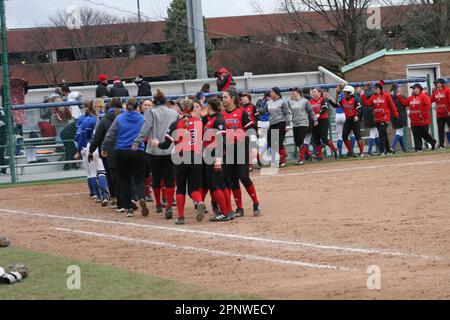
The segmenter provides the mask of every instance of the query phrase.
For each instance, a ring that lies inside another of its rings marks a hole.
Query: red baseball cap
[[[104,74],[100,74],[99,77],[99,81],[102,82],[108,80],[108,76]]]

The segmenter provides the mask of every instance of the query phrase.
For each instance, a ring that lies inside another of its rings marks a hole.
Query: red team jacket
[[[327,102],[322,98],[324,97],[320,97],[318,100],[312,99],[309,101],[315,114],[320,114],[319,119],[328,119],[328,110],[326,111],[321,114],[319,113],[323,110],[321,109],[324,108],[328,109]]]
[[[394,102],[390,94],[385,92],[380,93],[382,94],[374,94],[368,99],[363,93],[362,97],[362,101],[365,106],[371,107],[375,108],[373,112],[375,123],[389,123],[391,118],[390,119],[391,111],[398,118],[398,112]]]
[[[411,126],[420,126],[429,125],[431,122],[431,117],[430,113],[431,109],[431,100],[427,94],[422,91],[419,95],[415,96],[413,95],[405,99],[402,95],[397,95],[398,101],[406,107],[409,107],[410,111],[409,115],[411,122]]]
[[[431,98],[431,102],[435,102],[436,104],[437,118],[443,118],[450,117],[450,88],[448,87],[444,87],[443,90],[437,90],[433,91]]]
[[[259,114],[259,113],[257,110],[256,106],[255,106],[251,103],[250,103],[246,105],[243,105],[243,109],[246,111],[249,116],[250,119],[253,123],[253,128],[254,126],[256,130],[257,128],[257,121]]]

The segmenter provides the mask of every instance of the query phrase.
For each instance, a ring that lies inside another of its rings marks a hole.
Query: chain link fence
[[[76,153],[76,122],[68,111],[72,107],[66,104],[58,106],[62,99],[54,101],[50,99],[48,102],[57,102],[47,106],[43,103],[43,98],[55,92],[51,89],[30,90],[25,98],[27,105],[13,106],[13,132],[8,133],[5,126],[0,126],[0,168],[2,172],[0,176],[0,184],[80,178],[85,177],[86,174],[81,161],[73,160]],[[325,69],[321,68],[315,72],[239,77],[235,78],[238,90],[248,90],[253,93],[254,102],[261,98],[263,93],[278,85],[284,93],[283,97],[287,99],[290,94],[291,88],[295,86],[304,87],[312,87],[319,86],[329,90],[330,94],[334,97],[336,85],[345,81]],[[169,96],[183,96],[187,94],[195,94],[204,83],[209,83],[213,89],[215,85],[215,79],[160,82],[151,83],[153,91],[160,87]],[[95,85],[86,87],[74,87],[70,90],[80,92],[84,99],[93,99],[95,92]],[[291,129],[286,137],[286,145],[289,159],[297,156],[293,141]],[[333,108],[330,108],[330,135],[335,142],[337,137]],[[10,155],[7,148],[8,134],[13,142],[14,155]],[[135,95],[137,91],[133,84],[127,84],[131,95]],[[414,79],[395,80],[399,83],[414,82],[415,78]],[[16,178],[13,182],[11,171],[11,160]]]

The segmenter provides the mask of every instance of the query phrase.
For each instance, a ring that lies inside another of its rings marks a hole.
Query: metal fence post
[[[13,129],[12,116],[10,94],[9,70],[8,59],[7,34],[5,12],[5,5],[4,0],[0,0],[0,8],[1,30],[2,54],[3,87],[3,103],[6,115],[7,129],[8,141],[8,145],[9,163],[11,175],[11,183],[17,183],[15,165],[15,153],[14,140]]]
[[[434,113],[432,105],[431,106],[431,111],[430,109],[431,117],[431,133],[434,139],[435,137],[435,129]],[[430,74],[427,74],[427,93],[430,97],[432,93],[431,84],[431,79]]]

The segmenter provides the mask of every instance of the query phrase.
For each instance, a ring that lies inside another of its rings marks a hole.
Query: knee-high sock
[[[146,188],[145,192],[146,196],[150,196],[151,190],[150,192],[151,182],[151,177],[147,177],[145,183]]]
[[[181,194],[177,194],[176,197],[178,213],[178,217],[182,218],[183,216],[184,218],[184,213],[185,199],[185,195]]]
[[[242,196],[241,189],[239,188],[235,190],[232,190],[235,201],[238,208],[243,208],[242,201]]]
[[[93,178],[88,178],[88,182],[89,180],[93,191],[93,195],[100,196],[99,188],[97,178],[95,177],[91,177]]]
[[[395,136],[392,142],[391,149],[393,149],[395,152],[398,143],[401,137],[400,135],[395,135]]]
[[[364,152],[364,143],[361,139],[358,143],[360,154],[361,156]]]
[[[157,188],[153,187],[153,190],[155,202],[156,206],[160,206],[161,204],[161,188]]]
[[[316,144],[315,149],[317,153],[317,157],[319,158],[322,158],[323,156],[322,149],[322,145],[317,145]]]
[[[334,153],[338,152],[337,151],[336,147],[335,146],[331,140],[327,142],[329,143],[327,144]]]
[[[171,208],[173,204],[173,201],[175,192],[175,188],[167,188],[165,189],[166,199],[167,203],[166,208]]]
[[[350,138],[352,151],[353,152],[355,144],[356,144],[356,138],[355,136],[351,136]]]
[[[305,152],[304,148],[305,150],[304,146],[303,146],[299,148],[299,161],[304,161],[305,157]]]
[[[377,148],[378,153],[381,153],[380,141],[378,137],[374,139],[375,143],[375,144]]]
[[[98,178],[98,183],[99,187],[100,195],[102,199],[106,199],[109,198],[109,192],[107,179],[105,174],[103,173],[99,173]]]
[[[87,181],[90,193],[90,196],[94,196],[98,195],[96,193],[95,187],[93,183],[93,178],[87,178]]]
[[[375,142],[374,138],[369,138],[368,143],[368,154],[372,154],[372,150],[375,143]]]
[[[249,195],[251,198],[254,204],[255,204],[259,203],[256,192],[256,190],[253,183],[248,187],[246,187],[246,190]]]
[[[405,146],[403,137],[401,136],[400,135],[399,142],[403,152],[407,152],[406,146]]]
[[[348,141],[345,141],[345,144],[347,148],[349,156],[350,155],[354,154],[353,153],[351,144],[352,144],[350,140],[346,140]]]
[[[224,215],[228,215],[229,212],[227,206],[225,198],[223,191],[219,189],[220,190],[215,190],[212,195],[216,203],[218,204],[220,212],[221,213]]]
[[[163,199],[167,202],[166,192],[165,181],[163,180],[161,180],[161,189],[162,199]]]
[[[232,206],[231,197],[231,193],[230,189],[227,188],[222,190],[225,198],[227,209],[227,213],[229,213],[233,211]]]
[[[200,203],[204,202],[202,200],[202,195],[201,190],[195,190],[197,191],[193,191],[191,195],[190,195],[193,201],[197,202],[195,203]]]
[[[312,155],[309,149],[309,145],[308,144],[304,144],[303,149],[305,153],[305,154],[309,159]]]
[[[343,141],[344,140],[340,139],[338,140],[337,141],[337,146],[339,157],[342,157]]]
[[[284,146],[282,146],[279,151],[280,157],[280,163],[285,163],[286,161],[286,150]]]
[[[204,202],[206,197],[208,193],[208,189],[201,188],[203,189],[201,189],[202,197],[202,201]]]

